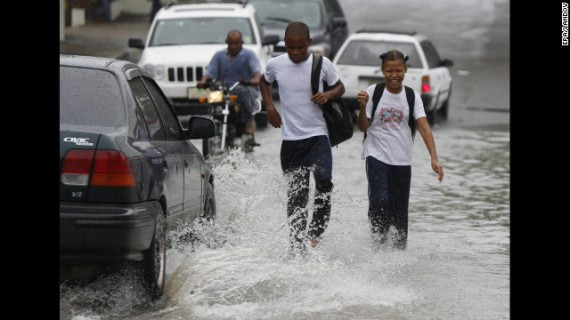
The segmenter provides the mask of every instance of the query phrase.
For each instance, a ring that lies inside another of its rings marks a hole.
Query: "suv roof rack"
[[[401,34],[408,35],[412,36],[417,34],[416,30],[407,29],[393,28],[395,29],[383,28],[364,28],[359,30],[355,32],[358,33],[386,33]]]

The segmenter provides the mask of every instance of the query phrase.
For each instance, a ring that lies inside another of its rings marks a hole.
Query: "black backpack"
[[[349,139],[353,136],[354,129],[349,109],[341,98],[331,100],[320,107],[328,127],[330,144],[334,147],[340,143]],[[312,94],[316,94],[318,90],[323,57],[317,54],[313,54],[313,60],[311,78]],[[323,87],[324,91],[328,90],[329,86],[323,80]]]
[[[407,86],[404,86],[406,94],[407,101],[409,106],[409,118],[408,125],[410,126],[412,135],[412,139],[416,138],[415,137],[416,126],[415,119],[413,115],[414,114],[415,94],[413,89]],[[372,100],[373,106],[371,117],[371,123],[373,119],[380,100],[386,85],[385,83],[378,83],[375,87],[373,94]],[[367,134],[365,131],[364,135],[364,139],[366,139]]]

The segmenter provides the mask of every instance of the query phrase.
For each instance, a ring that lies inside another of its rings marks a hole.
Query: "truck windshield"
[[[225,44],[227,33],[231,30],[239,30],[242,34],[242,38],[245,44],[256,44],[257,42],[249,19],[245,18],[186,18],[182,19],[166,19],[157,21],[150,42],[149,46],[185,45],[208,44]]]
[[[284,1],[251,1],[260,17],[262,25],[271,25],[282,26],[283,30],[290,22],[297,21],[304,22],[310,28],[318,28],[322,26],[323,22],[323,16],[321,7],[317,1],[294,1],[290,2]]]

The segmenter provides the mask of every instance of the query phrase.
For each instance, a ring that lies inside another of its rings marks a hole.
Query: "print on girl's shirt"
[[[403,109],[394,107],[382,107],[380,111],[381,121],[381,125],[385,128],[395,128],[399,127],[404,117],[404,113]]]

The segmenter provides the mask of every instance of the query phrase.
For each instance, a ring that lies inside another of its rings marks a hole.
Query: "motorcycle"
[[[232,84],[231,86],[220,81],[209,81],[204,95],[200,98],[200,102],[209,104],[211,109],[210,113],[216,125],[216,133],[214,137],[203,140],[202,147],[203,156],[207,159],[213,156],[222,154],[231,148],[240,148],[246,152],[252,152],[254,147],[260,145],[255,142],[253,134],[243,134],[241,143],[237,144],[233,143],[236,137],[236,124],[239,120],[239,111],[243,106],[237,103],[238,96],[231,92],[240,85],[248,85],[239,81]],[[262,110],[261,99],[258,97],[255,101],[255,109],[252,113],[253,117]]]

